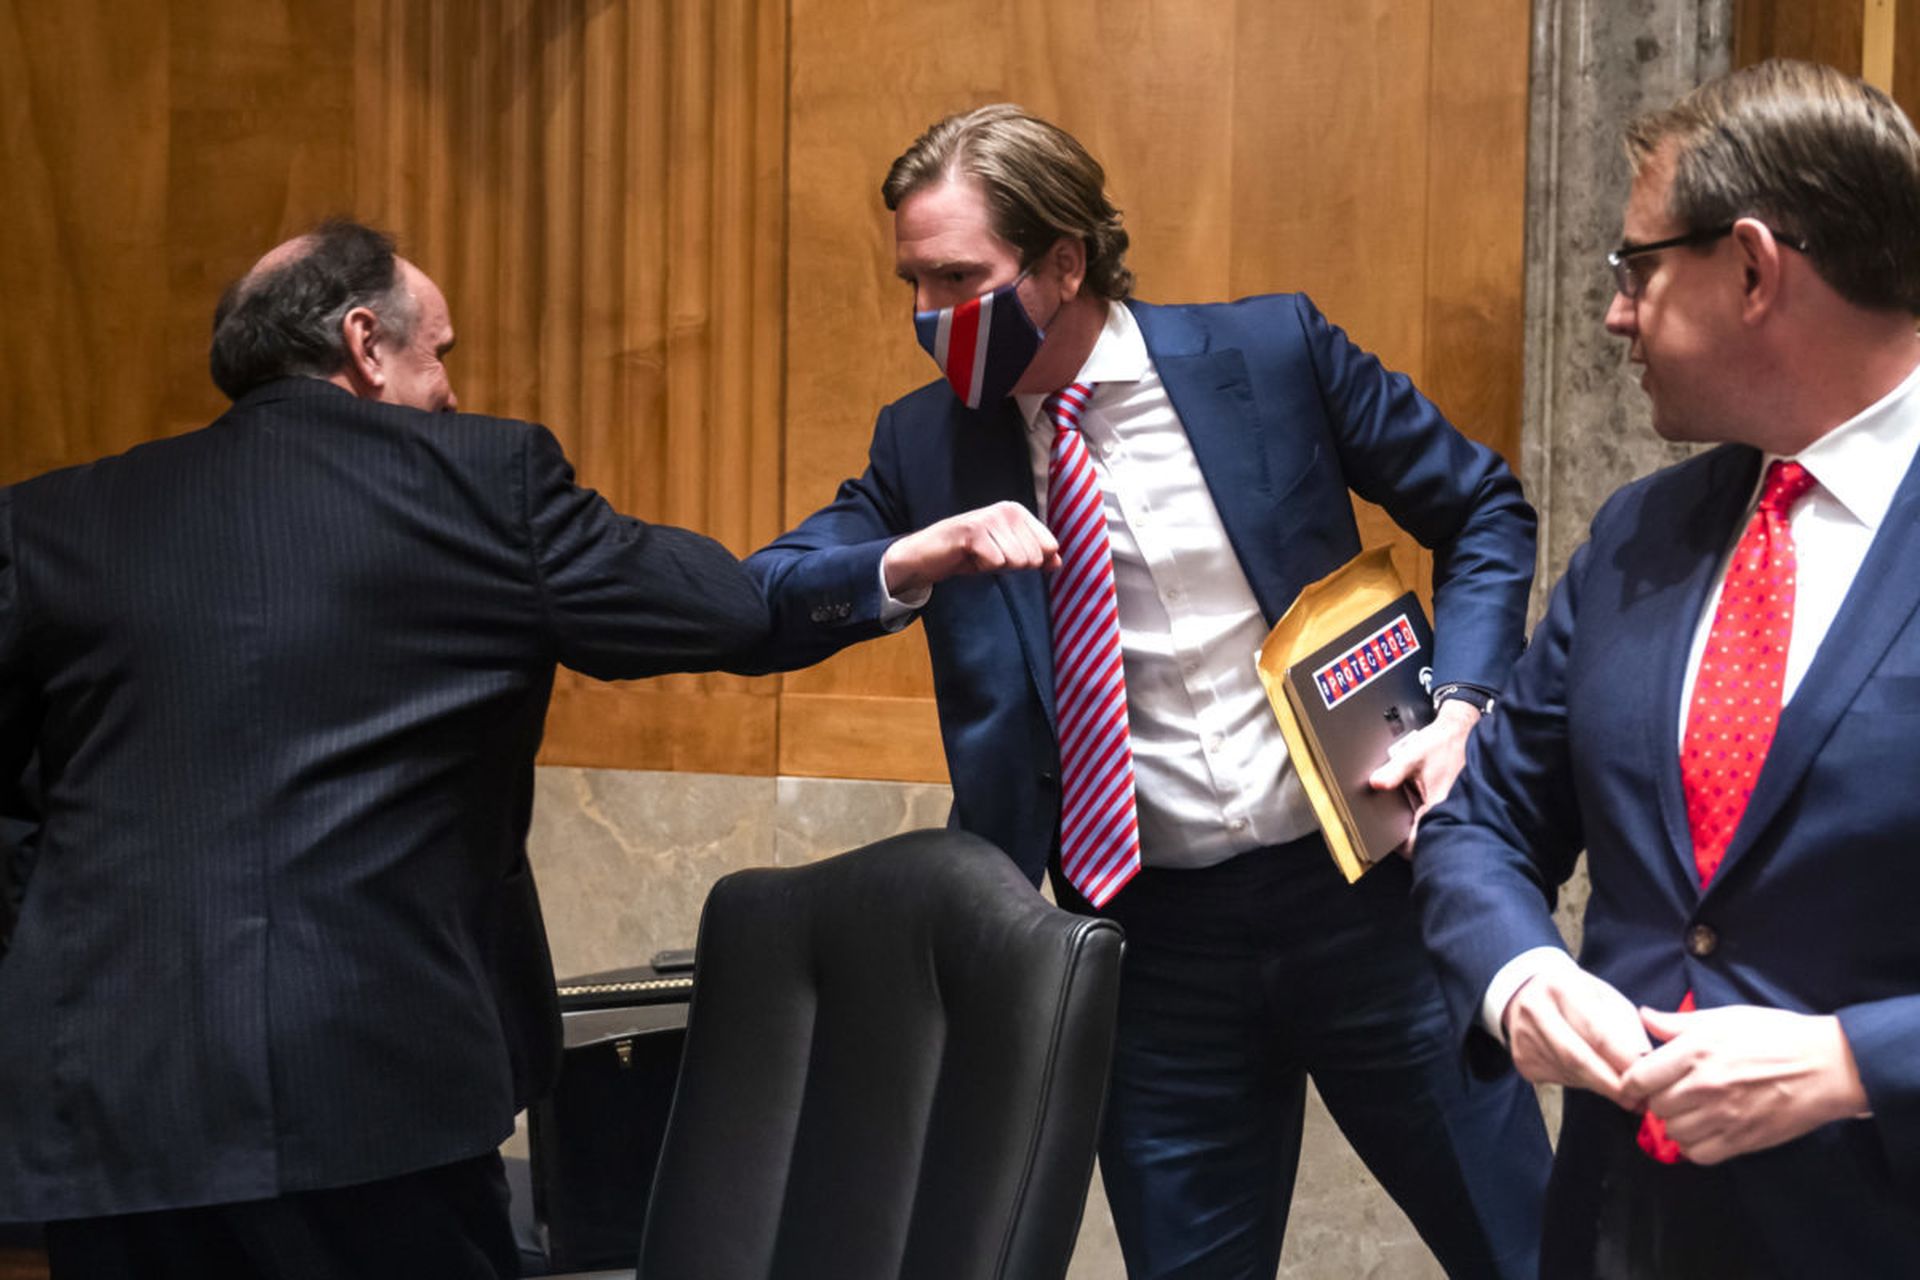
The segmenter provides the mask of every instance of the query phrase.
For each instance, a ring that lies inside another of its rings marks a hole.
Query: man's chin
[[[1698,421],[1669,413],[1663,413],[1656,403],[1653,409],[1651,424],[1656,435],[1669,442],[1680,444],[1700,444],[1717,443],[1721,438]]]

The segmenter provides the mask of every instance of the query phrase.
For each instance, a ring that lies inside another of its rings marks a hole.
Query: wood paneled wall
[[[11,197],[1,202],[0,483],[202,424],[221,407],[204,374],[206,325],[219,289],[269,245],[333,211],[388,226],[449,295],[461,344],[452,368],[465,407],[544,420],[563,439],[583,478],[633,514],[702,528],[743,553],[824,502],[861,465],[875,410],[933,373],[914,341],[877,187],[890,159],[934,118],[991,100],[1016,100],[1063,123],[1103,159],[1133,236],[1141,296],[1165,302],[1304,288],[1359,341],[1417,379],[1470,434],[1518,455],[1527,0],[1220,0],[1204,6],[1134,0],[224,0],[0,0],[0,155]],[[916,629],[787,678],[684,677],[613,687],[562,677],[549,726],[548,761],[634,767],[914,779],[943,777],[923,643]],[[1396,537],[1378,512],[1365,513],[1370,540]]]
[[[910,296],[892,275],[891,227],[877,191],[890,160],[928,124],[953,110],[1010,99],[1062,124],[1102,160],[1131,234],[1139,296],[1152,301],[1208,300],[1270,290],[1305,290],[1361,343],[1416,379],[1468,432],[1518,458],[1528,5],[1522,0],[1351,0],[1338,4],[1235,0],[1173,6],[1140,0],[925,0],[908,7],[867,6],[850,22],[846,0],[793,0],[789,313],[806,321],[791,325],[785,508],[792,519],[826,502],[839,478],[859,471],[876,407],[927,379],[933,368],[912,338]],[[787,773],[943,778],[923,640],[916,628],[784,679],[778,767]],[[1425,559],[1375,510],[1361,513],[1369,542],[1397,541],[1405,570],[1420,575]]]
[[[1864,24],[1863,0],[1735,0],[1733,65],[1746,66],[1777,55],[1821,62],[1860,74]]]
[[[1920,0],[1736,0],[1734,19],[1734,66],[1746,66],[1776,55],[1825,63],[1852,74],[1873,77],[1865,62],[1869,8],[1877,9],[1883,32],[1889,21],[1892,29],[1892,83],[1885,86],[1909,117],[1920,121]]]
[[[779,305],[784,267],[785,13],[779,0],[358,0],[355,9],[355,205],[362,215],[392,228],[451,298],[460,346],[452,369],[465,407],[548,423],[583,477],[623,511],[704,531],[743,553],[778,533],[784,331]],[[774,754],[776,681],[693,675],[610,686],[563,672],[556,686],[545,758],[553,762],[704,771],[770,773]]]
[[[206,340],[217,291],[286,230],[351,204],[353,24],[336,5],[263,0],[192,3],[185,0],[0,0],[0,298],[0,483],[121,450],[139,441],[203,425],[223,404],[206,375]]]

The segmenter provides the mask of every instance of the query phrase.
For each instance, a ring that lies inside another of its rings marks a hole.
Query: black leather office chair
[[[892,1280],[1060,1277],[1067,1271],[1088,1189],[1111,1051],[1123,939],[1114,923],[1072,915],[1048,905],[997,848],[958,831],[905,834],[810,866],[739,872],[716,883],[703,914],[686,1049],[649,1209],[638,1274],[641,1280]]]

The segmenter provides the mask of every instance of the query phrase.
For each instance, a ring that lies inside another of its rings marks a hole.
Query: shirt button
[[[1207,735],[1204,741],[1205,750],[1209,752],[1215,752],[1220,749],[1222,742],[1221,734],[1215,733]]]
[[[1718,942],[1717,934],[1710,926],[1703,924],[1696,924],[1688,930],[1685,941],[1688,952],[1697,959],[1709,956],[1716,950]]]
[[[1247,823],[1245,819],[1235,818],[1228,823],[1229,830],[1236,833],[1245,830]]]

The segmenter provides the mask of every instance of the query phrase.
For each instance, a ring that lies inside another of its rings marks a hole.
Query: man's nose
[[[1604,324],[1606,329],[1616,336],[1630,338],[1635,335],[1637,315],[1634,301],[1616,290],[1605,315]]]

